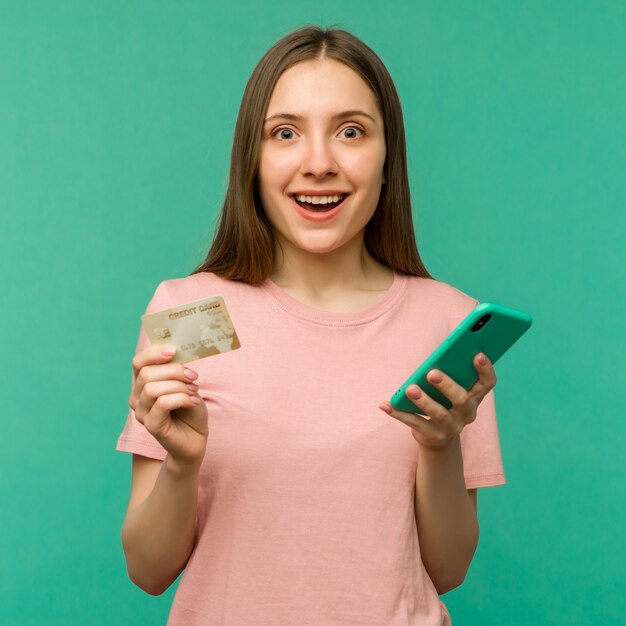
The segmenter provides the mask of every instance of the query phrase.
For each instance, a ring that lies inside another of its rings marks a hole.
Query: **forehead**
[[[292,112],[317,114],[332,113],[342,110],[363,109],[379,120],[380,115],[374,93],[360,76],[348,66],[332,59],[321,59],[300,62],[286,70],[278,79],[269,101],[267,116],[283,112]]]

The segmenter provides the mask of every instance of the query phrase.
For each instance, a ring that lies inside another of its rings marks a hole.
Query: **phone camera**
[[[471,332],[476,332],[480,330],[489,320],[491,318],[491,314],[486,314],[480,318],[471,328]]]

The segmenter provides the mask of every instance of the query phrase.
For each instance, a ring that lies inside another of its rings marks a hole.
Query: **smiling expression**
[[[261,201],[276,237],[285,253],[300,251],[316,254],[332,252],[357,239],[362,242],[364,229],[377,207],[381,189],[386,152],[384,124],[373,93],[360,76],[346,65],[331,59],[300,62],[286,70],[279,78],[270,99],[264,125],[259,168],[259,188]]]

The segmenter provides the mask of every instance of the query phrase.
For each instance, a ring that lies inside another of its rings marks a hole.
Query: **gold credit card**
[[[194,360],[234,350],[241,346],[225,304],[223,297],[218,295],[188,303],[154,313],[141,316],[143,326],[151,343],[158,345],[174,345],[178,349],[171,362],[185,363]]]

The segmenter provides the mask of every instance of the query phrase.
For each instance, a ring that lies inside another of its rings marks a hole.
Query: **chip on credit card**
[[[173,345],[178,349],[171,362],[184,363],[238,349],[241,345],[222,296],[218,295],[187,303],[161,311],[141,316],[142,324],[151,343],[157,345]]]

